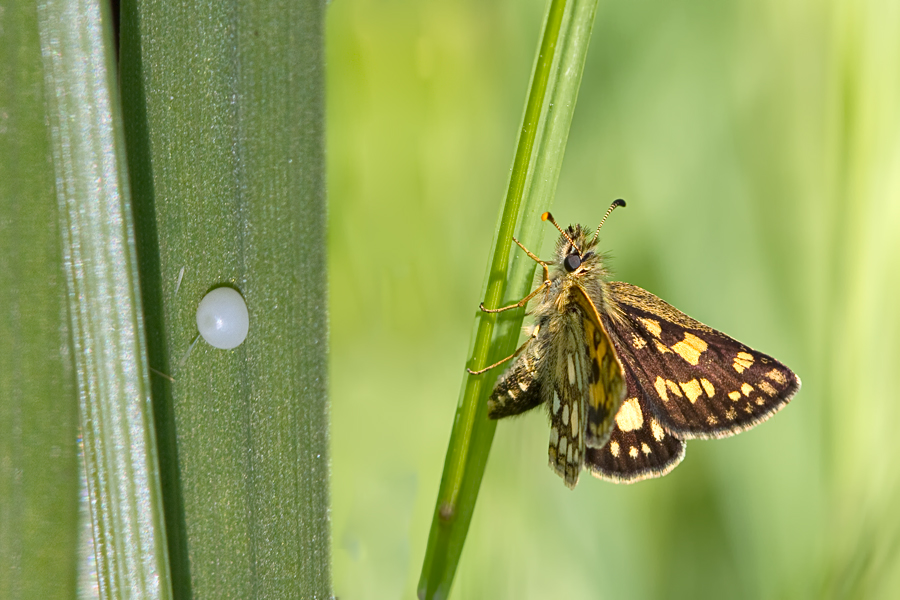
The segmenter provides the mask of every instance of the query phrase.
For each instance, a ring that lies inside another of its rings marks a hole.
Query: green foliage
[[[171,2],[150,0],[123,6],[122,46],[123,102],[136,209],[151,366],[174,377],[175,382],[155,378],[154,396],[174,589],[181,597],[327,597],[330,593],[330,555],[328,513],[327,331],[322,83],[324,78],[320,49],[324,8],[317,2],[193,3],[173,7]],[[201,341],[188,357],[184,356],[196,334],[195,311],[200,300],[213,286],[231,285],[244,296],[251,316],[248,340],[233,351],[217,350]]]
[[[11,492],[4,503],[16,518],[4,545],[12,577],[5,595],[15,597],[73,596],[75,583],[74,559],[78,556],[77,467],[73,453],[77,434],[81,436],[96,560],[95,584],[104,598],[133,594],[148,598],[169,598],[169,578],[143,336],[127,177],[119,117],[112,32],[105,5],[78,1],[55,1],[40,5],[35,12],[17,5],[13,18],[23,28],[12,36],[18,70],[6,77],[13,102],[7,110],[15,124],[12,134],[31,136],[25,141],[13,136],[7,149],[13,171],[3,206],[9,225],[22,220],[22,238],[10,228],[3,253],[17,279],[6,282],[13,292],[7,295],[12,358],[4,379],[4,402],[13,434],[4,463],[17,466],[5,478]],[[45,477],[58,477],[59,489],[40,489]],[[59,528],[61,534],[51,537],[45,523]],[[72,419],[77,406],[80,424],[77,430]],[[42,571],[52,557],[61,562]]]
[[[322,31],[324,7],[318,2],[213,3],[129,2],[122,5],[121,64],[117,66],[108,4],[79,0],[56,0],[35,5],[20,3],[0,7],[0,135],[0,313],[0,414],[0,551],[5,567],[0,586],[3,598],[72,598],[76,593],[113,598],[222,597],[327,597],[331,594],[328,504],[327,335]],[[239,288],[251,310],[251,334],[241,348],[227,353],[202,344],[181,361],[196,330],[193,311],[207,290],[223,283]],[[86,503],[78,513],[80,472],[86,473]],[[77,465],[77,434],[84,439],[84,464]]]
[[[69,325],[66,278],[54,171],[49,168],[52,153],[43,100],[44,74],[37,6],[31,3],[19,3],[3,8],[3,34],[0,39],[0,203],[0,410],[0,563],[4,564],[0,578],[0,597],[66,599],[74,597],[76,585],[78,518],[78,479],[76,449],[78,396],[69,348],[71,332]]]
[[[550,3],[535,61],[535,66],[512,171],[487,278],[483,305],[493,308],[515,302],[527,294],[535,269],[535,262],[519,254],[515,269],[510,264],[512,238],[521,205],[526,219],[519,231],[519,241],[537,247],[540,237],[534,218],[537,212],[549,208],[558,178],[593,24],[596,2],[556,0]],[[483,375],[470,375],[465,379],[450,441],[440,490],[436,504],[418,592],[420,598],[445,598],[449,593],[472,515],[496,425],[486,417],[485,402],[498,371]],[[509,355],[515,350],[524,310],[499,317],[495,314],[483,313],[477,317],[478,326],[474,334],[473,369],[481,369]],[[491,345],[494,326],[500,320],[501,326],[495,342]]]

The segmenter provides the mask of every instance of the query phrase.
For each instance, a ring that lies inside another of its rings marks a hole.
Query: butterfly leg
[[[468,373],[472,375],[479,375],[488,371],[518,356],[538,334],[540,328],[538,325],[528,339],[511,355],[485,368],[475,371],[467,368]]]
[[[480,303],[479,308],[481,311],[489,313],[499,313],[508,310],[522,307],[542,290],[551,284],[550,279],[546,280],[527,296],[518,302],[513,304],[495,309],[491,309],[485,308],[484,303]]]
[[[527,296],[515,304],[495,309],[488,309],[484,307],[484,302],[480,303],[479,307],[483,312],[494,313],[521,307],[526,305],[528,301],[538,294],[541,290],[550,285],[551,281],[549,276],[548,263],[542,260],[526,248],[513,236],[513,241],[531,258],[543,267],[543,279],[542,284]]]
[[[536,262],[542,266],[543,270],[543,281],[546,282],[550,280],[549,276],[548,263],[542,260],[533,253],[526,248],[513,236],[513,241],[531,258]]]

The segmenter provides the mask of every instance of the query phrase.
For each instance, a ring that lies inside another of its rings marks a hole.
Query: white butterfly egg
[[[249,329],[249,317],[246,304],[242,296],[234,289],[227,287],[221,287],[211,290],[201,301],[196,312],[196,322],[200,334],[207,343],[214,347],[222,349],[232,349],[238,346],[246,339]]]

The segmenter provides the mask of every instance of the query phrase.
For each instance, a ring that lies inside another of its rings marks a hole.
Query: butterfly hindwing
[[[683,439],[725,437],[745,430],[766,419],[785,405],[800,386],[799,378],[785,366],[771,357],[751,349],[737,341],[689,317],[643,289],[623,282],[610,282],[607,289],[610,303],[617,307],[616,313],[604,316],[604,321],[612,332],[611,337],[620,357],[629,367],[637,384],[645,393],[644,400],[665,429]]]
[[[553,330],[556,341],[550,349],[545,366],[552,389],[545,390],[550,421],[549,464],[571,489],[576,485],[582,469],[585,449],[585,429],[586,399],[588,395],[588,370],[589,359],[584,342],[585,335],[584,320],[578,311],[565,312],[546,326]]]
[[[509,370],[499,378],[488,401],[488,415],[492,420],[520,414],[541,404],[545,399],[542,389],[541,379],[537,376],[541,362],[543,351],[546,341],[541,338],[540,326],[532,332],[531,337],[519,356]]]
[[[629,368],[626,364],[627,397],[615,417],[610,439],[602,448],[588,448],[584,463],[594,476],[619,483],[630,483],[653,477],[661,477],[673,469],[684,457],[685,443],[663,427],[651,408],[649,400]]]

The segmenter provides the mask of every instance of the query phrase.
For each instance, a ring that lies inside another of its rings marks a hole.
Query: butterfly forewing
[[[580,286],[574,286],[573,296],[583,315],[584,338],[583,345],[586,356],[586,366],[587,394],[585,442],[587,446],[597,448],[606,444],[613,426],[613,420],[626,394],[626,384],[622,365],[616,354],[595,304]]]
[[[618,354],[631,370],[638,386],[644,390],[649,407],[667,430],[684,439],[722,437],[743,431],[764,420],[786,404],[799,387],[799,379],[785,366],[771,357],[751,349],[731,338],[687,316],[643,289],[623,282],[610,282],[607,287],[610,301],[618,307],[617,314],[604,317]]]
[[[588,448],[585,459],[585,465],[594,476],[620,483],[628,483],[664,475],[673,469],[684,457],[685,443],[663,427],[651,408],[649,401],[630,369],[626,364],[627,397],[615,417],[614,424],[609,440],[602,448]]]

